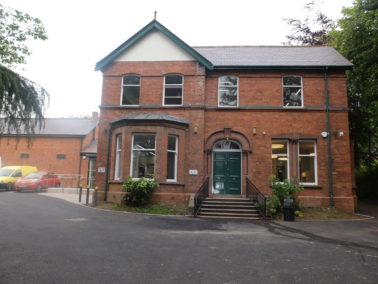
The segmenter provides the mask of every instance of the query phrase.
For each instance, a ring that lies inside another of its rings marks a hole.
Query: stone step
[[[254,209],[238,209],[232,208],[228,209],[220,208],[201,208],[201,213],[204,212],[218,212],[235,213],[247,213],[258,214],[258,210]]]
[[[199,215],[200,217],[205,216],[210,216],[227,217],[258,217],[261,216],[257,213],[237,213],[219,212],[203,212],[201,211]]]
[[[251,204],[240,205],[220,204],[202,204],[202,208],[223,208],[227,209],[227,208],[244,209],[257,209],[257,207]]]
[[[263,218],[259,217],[244,217],[236,216],[238,217],[230,216],[199,216],[200,218],[213,219],[236,219],[240,220],[238,219],[247,220],[260,220]]]
[[[201,203],[204,204],[237,204],[254,204],[250,201],[244,201],[246,200],[241,201],[225,200],[212,200],[206,199]]]

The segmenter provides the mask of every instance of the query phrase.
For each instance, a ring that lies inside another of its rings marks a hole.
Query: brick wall
[[[131,134],[137,132],[152,132],[157,134],[158,154],[155,173],[157,180],[163,184],[155,194],[152,201],[166,203],[186,203],[190,194],[197,191],[206,175],[211,176],[211,168],[212,158],[211,153],[205,152],[207,139],[217,131],[222,135],[223,128],[231,128],[231,138],[239,139],[237,133],[249,141],[252,153],[243,153],[243,176],[249,176],[256,186],[266,193],[270,193],[268,180],[272,173],[271,154],[272,138],[283,133],[294,133],[312,137],[317,143],[318,187],[307,187],[300,195],[305,205],[329,205],[327,169],[327,141],[321,137],[321,132],[326,130],[326,115],[324,109],[324,73],[314,71],[274,71],[270,72],[256,71],[224,72],[210,71],[205,74],[205,69],[195,62],[115,62],[104,71],[102,101],[99,132],[99,142],[97,166],[109,169],[110,185],[106,185],[106,174],[96,173],[96,183],[104,188],[109,187],[109,200],[119,200],[121,183],[111,181],[114,174],[114,135],[121,132],[124,137],[123,144],[124,149],[122,167],[123,178],[127,178],[130,172]],[[336,108],[331,111],[331,121],[332,131],[343,131],[345,136],[337,137],[332,134],[334,166],[333,175],[336,206],[353,212],[355,197],[352,192],[352,186],[346,88],[345,75],[341,72],[334,71],[329,74],[329,92],[331,106]],[[155,126],[126,126],[110,131],[109,122],[136,112],[149,112],[168,113],[189,121],[189,126],[185,129],[180,130],[179,163],[179,178],[177,184],[166,184],[165,178],[166,140],[167,134],[171,131],[169,127]],[[298,75],[303,77],[303,85],[304,109],[282,109],[282,79],[283,75]],[[239,76],[239,105],[242,109],[218,109],[218,77],[229,74]],[[166,73],[178,73],[184,75],[184,107],[162,107],[163,81]],[[141,75],[140,107],[131,107],[119,106],[121,93],[122,74],[135,73]],[[107,166],[108,136],[110,132],[111,144],[110,151],[110,164]],[[188,174],[189,169],[198,169],[198,175],[194,176]],[[251,130],[254,126],[257,131],[255,135]],[[194,126],[198,127],[198,132],[194,134]],[[244,178],[242,193],[245,193]]]

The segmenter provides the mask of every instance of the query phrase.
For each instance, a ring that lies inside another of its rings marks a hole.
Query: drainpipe
[[[326,130],[328,134],[327,137],[327,147],[328,157],[327,161],[328,167],[328,176],[329,196],[329,203],[330,207],[334,207],[335,203],[334,201],[333,182],[333,167],[332,146],[331,124],[330,117],[329,92],[328,91],[328,67],[325,68],[324,79],[324,90],[325,100],[326,122]]]
[[[107,201],[107,197],[109,189],[108,180],[109,180],[110,170],[109,171],[110,165],[110,154],[111,148],[112,126],[110,126],[108,132],[108,140],[106,160],[106,167],[105,182],[104,186],[105,190],[104,197],[104,201]]]

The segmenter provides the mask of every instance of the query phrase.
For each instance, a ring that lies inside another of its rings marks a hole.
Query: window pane
[[[287,157],[281,157],[274,155],[272,155],[272,173],[275,178],[281,181],[283,181],[288,178],[288,174],[287,176],[288,170],[288,164]]]
[[[299,145],[299,154],[306,155],[315,155],[314,143],[312,142],[300,142]]]
[[[237,88],[235,87],[220,87],[219,90],[219,105],[224,106],[237,106]]]
[[[151,134],[135,134],[134,137],[133,149],[139,150],[148,149],[155,149],[155,135]]]
[[[283,90],[284,102],[284,106],[302,106],[302,91],[301,87],[284,87]]]
[[[275,154],[287,154],[287,143],[283,142],[276,142],[272,144],[272,153]]]
[[[165,91],[165,95],[166,99],[168,97],[181,97],[182,95],[182,88],[166,88]]]
[[[182,84],[182,76],[180,75],[166,75],[165,78],[165,84]]]
[[[139,85],[140,83],[140,77],[137,75],[127,75],[123,77],[123,84],[126,85]]]
[[[177,137],[173,136],[168,136],[168,150],[170,150],[175,151],[176,149],[176,141]]]
[[[219,80],[220,85],[225,86],[236,86],[238,82],[238,77],[234,76],[222,76],[224,77],[220,77]]]
[[[168,152],[167,163],[167,179],[174,180],[176,179],[175,174],[175,170],[176,164],[175,166],[176,160],[176,153],[174,152]]]
[[[165,98],[164,103],[166,105],[181,105],[182,103],[182,102],[181,98]]]
[[[145,177],[149,175],[153,175],[154,173],[155,155],[155,151],[141,151],[135,150],[133,151],[132,172],[132,176],[137,178],[141,177]]]
[[[309,156],[303,157],[303,156],[299,158],[300,182],[307,183],[315,183],[315,157]]]
[[[301,86],[301,77],[297,76],[287,76],[283,78],[283,85],[292,86]]]
[[[139,103],[139,95],[140,87],[138,86],[124,86],[123,89],[122,105],[138,105]]]

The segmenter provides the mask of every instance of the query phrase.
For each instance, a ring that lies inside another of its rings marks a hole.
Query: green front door
[[[241,152],[214,152],[213,171],[213,188],[215,194],[234,194],[241,195]]]

